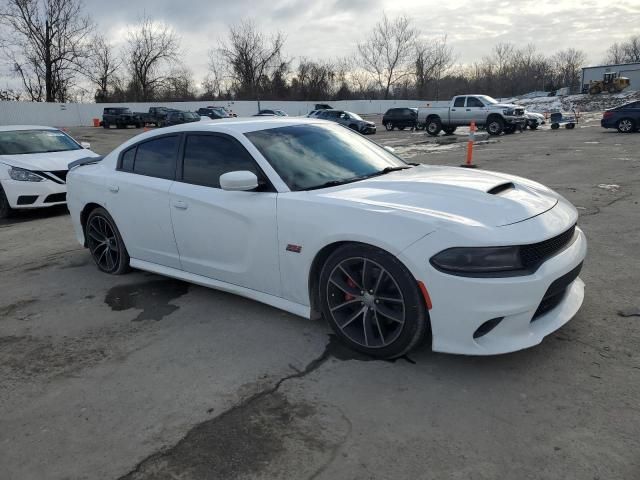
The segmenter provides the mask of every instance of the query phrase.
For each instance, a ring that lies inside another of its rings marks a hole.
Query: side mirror
[[[85,149],[89,149],[91,148],[91,144],[88,142],[80,142],[81,147]]]
[[[395,149],[393,147],[389,146],[383,146],[384,149],[392,153],[395,153]]]
[[[253,172],[247,171],[233,171],[221,175],[219,179],[220,186],[223,190],[232,191],[246,191],[255,190],[258,186],[258,181],[257,177]]]

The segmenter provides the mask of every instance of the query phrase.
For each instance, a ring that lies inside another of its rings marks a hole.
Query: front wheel
[[[501,134],[504,130],[504,121],[500,118],[493,118],[488,121],[486,128],[487,132],[491,135],[497,136]]]
[[[629,133],[633,132],[636,128],[635,124],[633,120],[628,118],[626,119],[622,119],[618,122],[617,127],[618,131],[622,133]]]
[[[428,327],[428,314],[416,280],[402,263],[395,257],[380,249],[365,244],[350,244],[337,249],[327,260],[322,270],[319,283],[321,308],[324,317],[341,340],[352,348],[377,358],[396,358],[408,352],[423,339]]]
[[[117,228],[113,219],[105,209],[101,208],[96,208],[90,213],[85,226],[85,234],[88,246],[94,261],[100,270],[107,273],[117,275],[125,273],[129,270],[129,256],[121,236]]]
[[[12,214],[13,210],[10,206],[8,200],[4,191],[0,185],[0,219],[6,219]]]
[[[384,124],[384,125],[387,131],[392,131],[394,128],[393,124],[390,122],[388,122]]]

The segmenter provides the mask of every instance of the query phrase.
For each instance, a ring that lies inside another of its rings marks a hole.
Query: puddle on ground
[[[133,321],[154,320],[158,321],[177,310],[179,307],[169,302],[187,293],[189,288],[189,283],[167,278],[150,280],[131,284],[120,285],[110,288],[105,298],[105,303],[109,305],[113,311],[122,311],[130,309],[138,309],[142,310]]]

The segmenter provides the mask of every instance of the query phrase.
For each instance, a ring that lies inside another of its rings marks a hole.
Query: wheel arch
[[[412,271],[399,256],[383,246],[360,240],[338,240],[323,246],[315,255],[310,265],[308,277],[308,285],[310,312],[311,319],[320,319],[320,308],[319,285],[320,275],[327,260],[336,250],[346,245],[360,245],[378,249],[389,255],[393,256],[411,275],[417,283],[419,281],[415,277]],[[428,309],[427,310],[427,320],[430,321]]]
[[[92,211],[98,208],[102,208],[106,210],[104,206],[94,202],[91,202],[86,204],[83,208],[80,213],[80,221],[82,229],[84,240],[83,244],[85,248],[87,247],[86,234],[86,227],[88,218]]]

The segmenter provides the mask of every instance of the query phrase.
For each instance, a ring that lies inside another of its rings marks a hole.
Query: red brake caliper
[[[347,278],[347,283],[349,287],[353,288],[357,288],[356,284],[350,279],[352,278]],[[355,298],[353,295],[346,293],[345,294],[345,301],[349,301]]]

